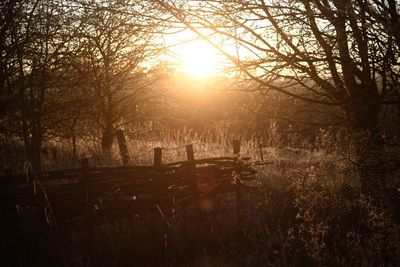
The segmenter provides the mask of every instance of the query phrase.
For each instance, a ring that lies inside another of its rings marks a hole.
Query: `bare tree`
[[[37,170],[41,169],[41,153],[43,142],[53,137],[71,138],[75,157],[77,132],[95,122],[102,133],[102,144],[104,152],[109,155],[116,130],[134,120],[144,95],[149,98],[149,86],[157,75],[150,70],[154,64],[150,60],[159,50],[154,44],[155,25],[154,20],[157,11],[148,4],[137,1],[83,1],[35,0],[22,0],[18,1],[3,1],[0,5],[1,12],[0,19],[0,53],[1,119],[2,134],[19,138],[24,142],[27,158]]]
[[[69,30],[68,13],[58,1],[28,1],[8,1],[2,7],[6,12],[3,18],[5,28],[2,35],[2,88],[2,100],[7,104],[5,120],[6,130],[10,133],[21,137],[25,145],[27,157],[37,171],[41,169],[41,150],[44,139],[49,129],[63,119],[58,115],[62,114],[61,109],[66,108],[63,86],[60,82],[67,73],[64,68],[64,53],[68,50],[69,38]]]
[[[344,116],[335,122],[350,125],[356,131],[366,133],[364,138],[358,141],[360,146],[357,163],[360,167],[364,190],[369,192],[378,188],[384,189],[384,174],[381,162],[373,159],[382,158],[382,133],[379,126],[379,114],[384,103],[399,100],[392,98],[399,89],[398,84],[399,49],[394,45],[398,35],[394,28],[399,24],[394,1],[367,1],[363,0],[347,1],[332,0],[296,1],[233,0],[231,1],[186,1],[178,5],[171,1],[155,1],[178,21],[211,43],[232,61],[242,73],[258,84],[260,90],[274,90],[292,98],[319,105],[336,107],[343,111]],[[236,47],[236,53],[232,54],[226,49],[215,42],[218,38]],[[389,19],[383,19],[386,13],[390,14]],[[376,11],[376,16],[370,15]],[[387,28],[389,21],[391,26]]]
[[[116,129],[122,126],[134,118],[137,107],[137,103],[143,99],[143,95],[148,91],[153,80],[146,69],[150,63],[150,60],[158,51],[154,44],[154,26],[144,14],[149,15],[151,11],[149,6],[119,1],[103,1],[96,2],[90,1],[81,3],[78,11],[80,19],[79,32],[76,36],[76,44],[79,48],[78,52],[72,55],[73,64],[84,78],[83,89],[88,91],[90,98],[90,113],[102,132],[102,146],[104,154],[109,158],[111,157],[111,149]]]

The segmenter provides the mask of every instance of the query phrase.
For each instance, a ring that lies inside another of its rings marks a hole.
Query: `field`
[[[133,217],[110,220],[105,212],[101,218],[87,220],[70,227],[56,228],[45,223],[43,211],[20,206],[18,210],[18,221],[5,226],[3,233],[14,242],[2,244],[4,256],[10,260],[10,264],[40,266],[48,265],[79,266],[297,266],[301,265],[314,266],[351,266],[355,265],[372,266],[394,266],[399,264],[400,258],[399,238],[400,229],[395,220],[397,216],[390,216],[362,194],[352,161],[351,143],[345,139],[339,141],[327,132],[321,132],[314,142],[295,142],[295,136],[291,145],[283,145],[277,132],[262,140],[266,146],[260,147],[259,140],[242,140],[241,157],[251,157],[252,166],[257,172],[256,179],[245,183],[246,189],[241,192],[241,208],[238,215],[236,192],[219,194],[213,198],[201,198],[188,204],[173,216],[163,219],[163,213],[146,212]],[[232,155],[231,138],[223,133],[214,143],[204,137],[200,138],[184,131],[164,135],[160,139],[134,140],[128,142],[132,165],[152,165],[152,147],[163,147],[163,163],[186,160],[185,144],[194,143],[195,159]],[[91,164],[100,163],[100,158],[91,157]],[[264,161],[261,165],[260,148]],[[56,169],[55,165],[49,164],[49,168]],[[116,160],[109,165],[119,164]]]

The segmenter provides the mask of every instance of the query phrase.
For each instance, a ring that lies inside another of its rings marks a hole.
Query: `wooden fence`
[[[241,197],[241,191],[244,181],[253,179],[256,172],[248,162],[249,158],[240,158],[240,141],[233,141],[233,155],[229,157],[222,157],[199,159],[195,159],[193,145],[186,145],[187,161],[162,164],[162,148],[154,148],[154,166],[91,167],[90,168],[88,159],[81,159],[81,169],[75,169],[37,173],[32,173],[22,176],[13,176],[9,172],[2,178],[1,187],[2,222],[11,222],[18,219],[18,211],[27,207],[34,207],[41,210],[48,223],[56,227],[69,225],[106,214],[109,221],[127,218],[140,217],[143,213],[156,210],[163,216],[173,216],[187,205],[205,197],[231,191],[236,193],[237,216],[240,217]]]

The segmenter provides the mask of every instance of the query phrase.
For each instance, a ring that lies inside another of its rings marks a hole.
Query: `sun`
[[[219,65],[218,59],[219,57],[215,48],[206,42],[201,40],[197,40],[188,43],[182,46],[179,54],[179,58],[181,71],[189,76],[200,78],[203,78],[216,75]]]
[[[214,37],[208,36],[208,40],[203,39],[195,33],[187,29],[176,33],[172,27],[171,33],[163,35],[163,41],[168,49],[166,49],[166,58],[175,68],[178,73],[183,74],[188,77],[194,78],[202,80],[209,78],[213,78],[223,76],[226,74],[226,69],[231,65],[224,54],[220,51],[221,49],[225,52],[231,53],[232,47],[231,45],[227,45],[220,40]],[[218,48],[214,47],[210,42],[216,45],[218,44]]]

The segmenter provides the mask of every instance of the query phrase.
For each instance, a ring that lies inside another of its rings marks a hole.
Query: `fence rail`
[[[163,210],[163,216],[173,216],[187,203],[193,202],[205,197],[231,191],[236,193],[238,214],[240,217],[241,183],[254,178],[256,172],[248,162],[249,158],[240,158],[240,141],[233,141],[233,157],[224,157],[196,159],[192,145],[186,145],[187,160],[162,165],[162,148],[154,148],[154,166],[90,167],[88,159],[81,160],[81,169],[73,169],[30,174],[26,176],[13,176],[9,174],[2,180],[1,192],[4,217],[10,220],[18,220],[18,213],[16,207],[20,208],[32,206],[42,210],[49,224],[61,226],[106,214],[108,219],[120,219],[132,217],[136,217],[149,211]]]

